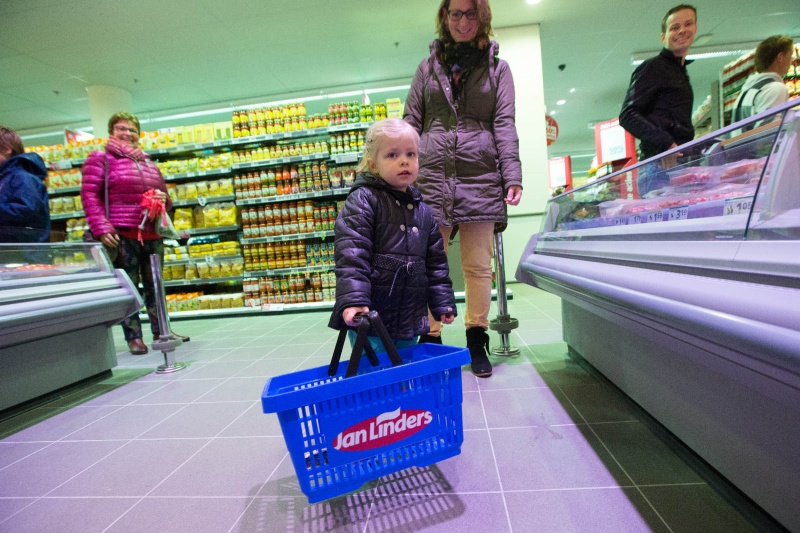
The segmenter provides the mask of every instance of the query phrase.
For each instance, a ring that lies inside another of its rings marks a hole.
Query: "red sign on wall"
[[[546,132],[547,146],[551,145],[557,140],[559,132],[558,125],[556,121],[550,116],[546,114]]]

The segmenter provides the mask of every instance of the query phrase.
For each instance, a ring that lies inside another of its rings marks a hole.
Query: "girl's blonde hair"
[[[376,122],[370,126],[365,135],[364,150],[363,156],[356,169],[357,172],[363,172],[369,169],[369,161],[375,159],[381,142],[387,138],[396,139],[405,137],[412,138],[415,144],[419,146],[419,134],[412,126],[403,120],[398,118],[388,118],[380,121]]]

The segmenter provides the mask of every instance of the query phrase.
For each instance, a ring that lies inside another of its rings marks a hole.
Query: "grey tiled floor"
[[[138,357],[127,354],[118,327],[115,336],[120,358],[113,377],[72,390],[0,421],[0,532],[316,532],[511,532],[731,532],[764,531],[770,524],[755,510],[656,429],[628,400],[589,368],[569,358],[560,331],[560,300],[548,294],[523,285],[513,285],[509,311],[522,324],[511,339],[523,352],[519,358],[496,360],[495,375],[481,381],[464,370],[464,442],[461,455],[426,468],[414,468],[374,481],[359,492],[310,506],[299,489],[275,415],[262,414],[259,395],[268,377],[327,363],[336,333],[326,328],[328,312],[174,322],[174,329],[193,338],[177,350],[175,359],[189,363],[187,370],[159,376],[151,371],[164,361],[161,352]],[[446,328],[445,344],[463,345],[463,322]]]

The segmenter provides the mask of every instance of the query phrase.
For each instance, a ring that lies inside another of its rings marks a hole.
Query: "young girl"
[[[456,315],[456,306],[441,234],[429,208],[421,199],[419,192],[412,186],[418,175],[418,133],[401,119],[385,119],[374,124],[367,130],[363,157],[357,169],[359,173],[339,214],[335,226],[336,304],[328,326],[335,329],[358,325],[356,314],[376,309],[397,348],[415,344],[418,336],[429,332],[428,306],[435,318],[447,324],[452,323]],[[386,351],[378,338],[370,336],[370,343],[377,353]]]

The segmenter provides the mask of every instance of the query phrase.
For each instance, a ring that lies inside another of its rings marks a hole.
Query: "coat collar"
[[[414,201],[416,204],[422,200],[421,195],[415,187],[411,186],[405,191],[398,191],[390,187],[383,179],[371,172],[361,172],[356,178],[350,190],[352,191],[362,187],[366,187],[385,191],[395,198],[403,202]]]

